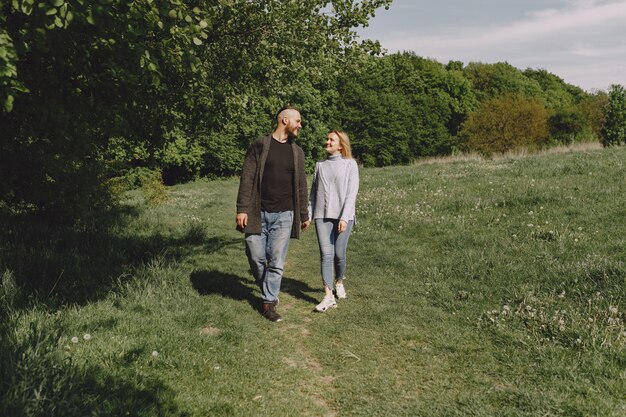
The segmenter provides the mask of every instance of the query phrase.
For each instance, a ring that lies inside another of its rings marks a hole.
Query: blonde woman
[[[315,307],[316,311],[323,312],[330,308],[336,308],[337,304],[333,291],[334,287],[337,298],[346,298],[346,292],[344,283],[346,267],[346,253],[349,237],[355,221],[355,206],[356,198],[359,187],[359,176],[357,163],[352,157],[349,136],[344,132],[333,130],[327,136],[325,147],[327,159],[316,163],[310,197],[309,218],[314,219],[319,246],[321,261],[321,271],[324,287],[325,295],[322,301]]]

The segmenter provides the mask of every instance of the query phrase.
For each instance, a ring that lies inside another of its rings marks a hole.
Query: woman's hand
[[[347,222],[343,220],[340,220],[338,224],[338,232],[341,233],[347,230]]]

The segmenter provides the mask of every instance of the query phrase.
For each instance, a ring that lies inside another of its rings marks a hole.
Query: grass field
[[[1,252],[5,269],[0,290],[2,311],[1,416],[443,416],[624,416],[626,407],[626,147],[484,161],[433,162],[379,169],[362,169],[356,228],[348,247],[347,299],[326,314],[311,312],[322,294],[314,229],[290,245],[279,310],[286,320],[275,325],[258,314],[259,294],[247,269],[242,236],[233,229],[237,179],[202,181],[168,188],[166,202],[148,206],[140,189],[127,194],[117,221],[106,236],[53,236],[37,251],[16,245]],[[50,277],[48,286],[34,298],[14,284],[30,271],[28,262],[8,262],[9,255],[31,261]]]

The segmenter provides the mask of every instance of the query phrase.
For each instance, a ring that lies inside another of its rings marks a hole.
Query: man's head
[[[290,140],[294,139],[298,134],[302,127],[301,122],[301,116],[299,111],[296,107],[287,106],[280,109],[277,114],[277,130],[283,131]]]

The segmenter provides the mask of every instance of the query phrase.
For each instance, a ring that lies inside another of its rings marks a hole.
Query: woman
[[[325,297],[314,309],[323,312],[330,308],[336,308],[337,304],[333,292],[335,286],[337,298],[346,298],[346,292],[344,284],[346,265],[346,252],[348,240],[355,220],[355,203],[359,185],[359,177],[357,163],[352,157],[349,137],[343,132],[333,130],[327,136],[325,148],[327,155],[326,159],[316,163],[310,196],[310,208],[309,218],[314,219],[321,257],[321,273],[324,285]]]

